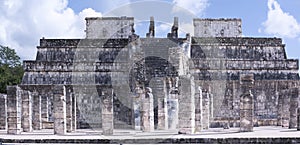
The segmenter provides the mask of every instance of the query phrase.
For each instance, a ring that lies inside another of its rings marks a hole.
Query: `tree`
[[[0,93],[6,93],[6,87],[9,85],[16,85],[20,83],[22,79],[24,72],[22,66],[22,62],[21,64],[20,58],[16,53],[14,49],[0,45]]]

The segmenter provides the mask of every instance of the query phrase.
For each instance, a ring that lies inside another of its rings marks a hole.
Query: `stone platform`
[[[254,128],[254,132],[247,132],[239,133],[239,128],[223,129],[219,128],[215,128],[203,131],[203,132],[191,135],[177,134],[177,130],[168,130],[156,131],[149,133],[139,131],[129,130],[114,130],[114,136],[103,136],[101,130],[94,130],[80,129],[73,133],[69,133],[66,135],[53,135],[53,130],[45,130],[35,131],[31,133],[23,133],[19,135],[7,135],[4,131],[0,131],[0,137],[3,144],[47,144],[51,143],[66,144],[132,144],[186,144],[209,143],[236,143],[240,144],[247,143],[300,143],[300,132],[297,132],[296,129],[290,129],[274,126],[270,126],[266,127],[258,127]]]

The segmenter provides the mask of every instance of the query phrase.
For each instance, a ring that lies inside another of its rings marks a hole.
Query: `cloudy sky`
[[[180,21],[180,26],[182,30],[181,34],[183,37],[186,31],[192,33],[191,22],[193,17],[206,18],[241,18],[243,23],[243,35],[251,37],[279,37],[283,38],[289,58],[300,58],[300,0],[167,0],[155,1],[133,0],[25,0],[0,0],[0,44],[16,49],[17,53],[24,59],[35,59],[36,48],[39,44],[39,39],[43,37],[48,38],[84,38],[85,21],[85,17],[121,15],[135,16],[138,21],[135,27],[138,34],[144,37],[147,30],[149,16],[154,16],[156,21],[156,31],[158,36],[164,37],[170,30],[170,26],[172,22],[173,16],[178,16]]]

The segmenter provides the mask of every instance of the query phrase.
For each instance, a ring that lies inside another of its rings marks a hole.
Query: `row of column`
[[[193,76],[183,76],[179,78],[180,82],[180,86],[174,87],[170,87],[168,94],[166,91],[166,83],[164,78],[156,78],[151,81],[150,85],[153,89],[153,96],[151,91],[147,91],[152,89],[146,87],[146,94],[141,88],[137,87],[135,91],[137,93],[134,98],[134,107],[133,105],[135,116],[134,128],[138,130],[149,131],[154,130],[153,123],[154,125],[153,111],[151,106],[156,105],[150,102],[156,100],[157,110],[157,129],[160,130],[175,129],[179,129],[179,133],[184,134],[192,134],[203,129],[208,129],[210,124],[211,117],[213,116],[213,98],[211,93],[209,87],[205,88],[206,89],[199,88],[199,90],[195,90],[195,84]]]
[[[54,134],[64,134],[67,132],[75,131],[76,127],[76,101],[74,96],[69,93],[69,96],[66,92],[66,88],[63,86],[55,86],[49,90],[52,90],[46,94],[46,92],[40,93],[36,91],[30,91],[24,90],[17,86],[8,86],[7,89],[7,134],[19,134],[23,131],[24,132],[30,132],[34,130],[40,130],[46,128],[50,128],[54,127]],[[50,100],[50,96],[54,96],[52,102]],[[50,118],[50,114],[54,115]],[[53,104],[53,110],[48,108],[52,108]],[[54,111],[50,113],[50,111]]]
[[[23,90],[19,87],[14,86],[8,87],[7,102],[7,132],[10,134],[18,134],[22,131],[29,132],[34,129],[38,130],[43,128],[42,121],[49,119],[48,106],[43,107],[43,105],[48,104],[49,98],[42,97],[38,92],[31,92]],[[199,98],[195,97],[195,88],[194,79],[189,76],[180,77],[180,93],[174,96],[173,98],[178,98],[178,108],[172,110],[178,110],[178,115],[173,116],[175,119],[178,118],[178,123],[179,133],[190,134],[209,127],[209,122],[212,110],[212,98],[208,89],[199,88]],[[70,95],[72,91],[67,89],[63,86],[55,86],[52,88],[53,102],[54,134],[64,134],[75,129],[76,115],[70,112],[75,112],[76,108],[74,96]],[[300,112],[298,111],[299,89],[294,87],[293,89],[283,90],[279,95],[278,123],[284,127],[295,128],[297,125],[299,130]],[[242,94],[240,98],[240,131],[253,131],[253,112],[254,108],[253,96],[251,92],[251,87],[253,83],[253,76],[249,75],[241,77]],[[141,101],[139,108],[138,108],[141,114],[140,119],[141,120],[140,124],[143,131],[150,131],[154,130],[154,124],[153,97],[151,88],[146,88],[146,91],[137,91],[139,97]],[[113,134],[113,92],[112,88],[104,88],[101,95],[102,101],[102,118],[103,134],[108,135]],[[158,97],[158,110],[161,114],[158,113],[158,126],[161,129],[167,129],[170,127],[168,124],[169,115],[168,104],[165,97]]]
[[[165,78],[153,78],[149,84],[150,87],[138,86],[135,89],[135,93],[133,96],[133,110],[134,116],[133,123],[134,127],[133,128],[137,130],[141,130],[147,132],[152,131],[155,129],[161,130],[174,129],[178,128],[178,123],[179,125],[178,118],[179,102],[178,100],[179,96],[177,88],[173,87],[168,92],[167,87],[167,83]],[[155,114],[154,108],[156,108],[156,124],[154,118]]]
[[[19,134],[23,131],[26,132],[30,132],[33,130],[39,130],[43,128],[43,121],[49,120],[49,106],[45,106],[46,103],[50,99],[45,99],[37,92],[32,92],[24,90],[17,86],[10,86],[7,90],[7,133],[10,134]],[[76,122],[76,112],[75,97],[71,95],[72,90],[68,90],[65,86],[54,86],[50,89],[50,93],[53,97],[52,103],[53,107],[52,113],[53,119],[54,134],[63,135],[67,133],[75,130]],[[104,136],[105,135],[112,135],[114,126],[113,123],[113,88],[101,88],[101,94],[99,94],[101,98],[102,126]],[[153,108],[153,98],[152,91],[149,87],[144,94],[142,98],[141,110],[142,128],[145,131],[154,131],[154,115],[153,110],[147,108]],[[46,112],[42,112],[43,109]]]
[[[296,129],[300,132],[300,117],[299,96],[299,88],[297,87],[281,90],[275,95],[279,95],[278,98],[278,103],[277,124],[278,126],[287,127],[290,129],[298,128]],[[253,85],[254,81],[254,79],[253,75],[241,75],[240,81],[242,90],[242,93],[240,97],[240,131],[243,132],[249,132],[253,131],[254,113],[254,98],[251,89]]]
[[[36,92],[35,91],[31,92],[23,90],[19,87],[13,86],[8,88],[8,105],[9,103],[8,112],[8,118],[9,126],[8,133],[17,134],[23,129],[24,132],[30,132],[33,130],[39,130],[43,128],[43,122],[47,122],[49,119],[49,103],[50,99],[44,94],[43,96]],[[172,129],[181,128],[181,133],[193,133],[195,124],[195,115],[194,96],[195,92],[194,87],[194,80],[190,78],[182,78],[182,83],[181,90],[182,94],[178,98],[178,91],[172,92],[168,101],[164,93],[157,96],[158,104],[158,129]],[[64,134],[73,131],[76,127],[76,113],[76,104],[71,102],[76,102],[75,97],[71,95],[72,91],[67,89],[63,86],[54,86],[51,91],[53,98],[53,104],[54,132],[56,134]],[[154,101],[151,88],[146,88],[146,92],[142,92],[138,91],[141,101],[139,109],[141,113],[141,118],[142,122],[140,123],[143,131],[154,131]],[[102,90],[102,118],[103,134],[109,135],[113,133],[113,92],[111,88]],[[209,128],[209,93],[205,93],[203,101],[204,115],[203,121],[206,127],[204,128]],[[11,127],[13,125],[17,125],[21,122],[21,126]],[[17,113],[19,115],[12,114],[9,112]],[[156,83],[157,87],[159,83],[165,84],[161,82]],[[23,115],[20,121],[20,115]],[[161,87],[165,89],[165,86]],[[165,92],[160,90],[158,91]]]

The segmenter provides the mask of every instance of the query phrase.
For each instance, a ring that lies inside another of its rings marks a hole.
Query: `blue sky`
[[[84,17],[91,16],[124,15],[136,16],[139,21],[136,25],[137,33],[143,37],[147,31],[149,16],[153,15],[157,21],[156,26],[157,35],[161,37],[165,36],[170,30],[173,17],[179,15],[180,26],[184,32],[180,33],[183,37],[186,32],[192,31],[191,28],[192,17],[207,18],[242,18],[243,35],[247,37],[278,37],[283,38],[289,58],[300,58],[300,0],[163,0],[159,1],[129,0],[26,0],[0,0],[0,44],[14,48],[23,59],[35,59],[36,48],[39,44],[39,39],[43,37],[48,38],[84,38],[84,32],[85,26]],[[176,14],[175,7],[181,9]]]

